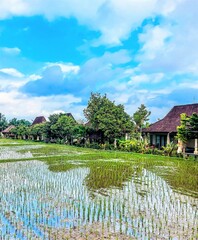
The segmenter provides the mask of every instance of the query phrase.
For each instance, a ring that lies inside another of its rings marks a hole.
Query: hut
[[[32,124],[33,125],[44,123],[46,122],[46,120],[44,116],[39,116],[35,118]]]
[[[2,133],[3,137],[7,138],[16,136],[12,133],[12,131],[11,130],[17,127],[13,126],[15,125],[11,125],[9,126],[5,129],[2,131]]]
[[[147,128],[143,129],[143,133],[150,136],[150,144],[160,148],[163,146],[165,146],[174,140],[177,133],[177,128],[180,124],[180,116],[183,112],[184,113],[188,116],[190,116],[194,113],[198,114],[198,104],[196,103],[194,104],[190,104],[184,105],[174,106],[166,116],[162,119],[152,124]],[[191,151],[197,151],[197,139],[190,139],[187,144],[187,148]]]

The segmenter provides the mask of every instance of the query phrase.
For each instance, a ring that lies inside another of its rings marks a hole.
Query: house
[[[43,116],[39,116],[35,118],[32,124],[32,126],[39,124],[45,123],[46,122],[46,118]],[[44,138],[43,134],[42,136],[35,136],[37,137],[33,136],[29,136],[30,139],[33,140],[38,140],[39,141],[44,139]]]
[[[44,123],[46,122],[46,120],[44,116],[39,116],[35,118],[32,124],[33,125]]]
[[[76,121],[72,114],[70,113],[66,113],[62,115],[65,115],[72,118],[75,122]]]
[[[174,141],[175,137],[177,133],[177,128],[180,124],[180,115],[185,112],[187,116],[191,116],[194,112],[198,114],[198,103],[195,104],[190,104],[184,105],[174,106],[166,116],[162,119],[152,124],[147,128],[143,129],[143,133],[150,136],[150,144],[160,148],[173,141]],[[197,146],[197,139],[192,139],[188,141],[187,146],[190,149],[194,149],[196,152]]]
[[[1,132],[3,136],[3,137],[7,138],[8,137],[14,137],[14,134],[10,131],[15,128],[17,128],[13,125],[11,125],[9,126]]]

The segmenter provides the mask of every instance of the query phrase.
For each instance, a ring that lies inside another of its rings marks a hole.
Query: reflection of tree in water
[[[197,175],[198,169],[198,164],[195,163],[191,161],[188,162],[183,160],[179,160],[181,161],[175,161],[174,163],[172,162],[171,166],[167,168],[166,169],[163,165],[160,169],[158,167],[157,171],[155,167],[154,168],[154,172],[158,175],[162,177],[172,188],[183,193],[187,195],[192,195],[190,196],[198,197],[198,177],[194,177]]]
[[[177,191],[181,192],[186,195],[190,195],[196,197],[198,197],[198,180],[197,175],[198,169],[198,165],[195,161],[187,160],[187,161],[182,159],[167,161],[162,161],[157,159],[155,160],[147,159],[141,162],[142,167],[148,170],[153,172],[165,180],[171,187],[173,189]]]
[[[90,162],[89,164],[90,172],[85,179],[84,183],[85,183],[88,188],[91,192],[98,192],[104,194],[108,189],[115,188],[123,188],[124,184],[131,179],[134,174],[140,174],[142,170],[143,169],[135,167],[132,163],[123,162],[103,161],[104,162],[98,161],[100,162]]]
[[[120,160],[116,161],[102,161],[98,160],[92,161],[80,161],[80,165],[78,161],[63,161],[54,161],[53,164],[49,162],[49,170],[55,172],[62,172],[81,167],[86,167],[90,169],[90,172],[85,179],[84,182],[90,192],[98,192],[104,194],[108,189],[115,188],[122,188],[125,182],[129,181],[132,177],[137,175],[140,176],[143,168],[155,172],[159,176],[163,178],[174,190],[179,191],[185,194],[190,195],[197,197],[198,195],[197,179],[195,176],[198,171],[198,166],[195,162],[189,161],[180,160],[176,161],[172,161],[144,160],[142,158],[140,162],[125,162]]]
[[[57,164],[53,164],[49,165],[49,170],[53,172],[65,172],[70,170],[73,169],[80,167],[80,166],[72,164],[73,163],[69,163],[63,164],[59,163]]]
[[[51,164],[49,164],[49,170],[55,172],[62,172],[69,171],[69,170],[81,167],[86,167],[90,169],[89,173],[86,177],[84,181],[84,183],[87,187],[89,191],[94,192],[99,192],[105,194],[105,190],[107,190],[113,188],[121,188],[123,187],[125,182],[131,180],[132,176],[136,175],[140,175],[142,171],[142,167],[133,166],[135,165],[130,162],[116,161],[95,161],[81,162],[79,163],[74,161],[72,162],[66,161],[68,162],[62,163],[63,162],[58,162]]]

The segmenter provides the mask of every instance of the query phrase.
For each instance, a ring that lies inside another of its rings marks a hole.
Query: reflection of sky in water
[[[28,158],[32,158],[33,156],[30,151],[27,150],[42,148],[41,147],[43,146],[39,145],[30,145],[24,146],[26,145],[20,146],[16,146],[12,145],[14,146],[4,147],[6,146],[2,147],[0,145],[0,160],[5,159],[17,159]],[[17,152],[21,150],[25,150],[27,151],[23,153]]]
[[[122,231],[128,234],[147,239],[151,236],[166,237],[168,238],[169,234],[173,237],[181,236],[185,233],[190,237],[192,227],[197,225],[196,199],[175,193],[163,179],[144,169],[139,177],[134,175],[131,180],[125,183],[122,189],[115,188],[111,189],[105,189],[105,196],[98,193],[102,191],[95,190],[94,197],[90,189],[87,188],[85,179],[91,171],[87,167],[72,169],[66,172],[55,173],[48,170],[48,166],[41,162],[35,161],[30,162],[4,163],[0,164],[0,177],[0,233],[1,237],[9,236],[15,239],[31,239],[37,237],[44,239],[48,239],[48,233],[44,226],[56,228],[61,227],[71,227],[99,221],[106,223],[111,220],[111,229],[114,231]]]

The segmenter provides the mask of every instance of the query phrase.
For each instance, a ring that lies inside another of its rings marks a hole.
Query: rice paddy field
[[[109,151],[94,150],[61,145],[39,143],[0,139],[0,239],[6,240],[15,239],[50,239],[54,240],[59,239],[120,239],[198,239],[198,161],[188,160],[158,156]]]

